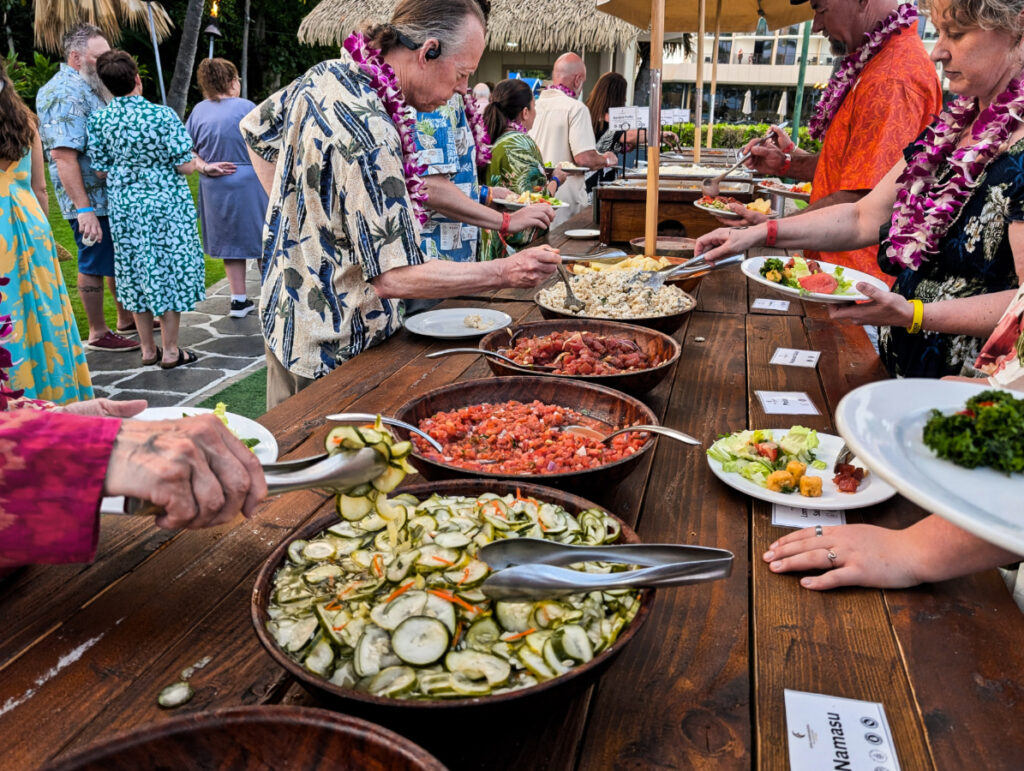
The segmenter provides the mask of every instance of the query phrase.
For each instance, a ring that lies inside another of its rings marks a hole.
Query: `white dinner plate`
[[[838,295],[826,294],[794,289],[771,281],[759,274],[764,261],[769,257],[760,256],[747,259],[741,265],[741,270],[750,278],[757,282],[782,293],[798,299],[831,304],[839,304],[870,299],[852,287],[850,294]],[[889,292],[889,287],[881,280],[863,272],[850,268],[844,267],[843,277],[854,286],[859,282],[868,283],[885,292]],[[838,266],[828,262],[817,260],[823,272],[833,274]]]
[[[802,192],[789,190],[787,187],[778,187],[762,184],[755,185],[757,191],[780,196],[791,199],[805,201],[809,201],[810,196],[810,192]]]
[[[566,163],[559,164],[559,168],[564,171],[571,174],[583,174],[589,172],[589,168]]]
[[[273,462],[277,460],[279,449],[275,437],[265,427],[253,420],[234,413],[226,412],[228,426],[240,439],[259,438],[259,442],[253,449],[254,455],[264,464]],[[184,417],[212,413],[212,409],[204,408],[175,406],[177,407],[156,407],[148,408],[131,419],[135,420],[154,421],[178,419]],[[102,499],[100,510],[106,513],[124,513],[124,497],[108,497]]]
[[[968,398],[992,387],[983,382],[977,384],[925,379],[882,380],[857,388],[841,400],[835,412],[837,427],[851,448],[874,473],[888,481],[903,495],[926,510],[943,516],[958,526],[988,541],[1024,556],[1024,474],[1008,476],[991,468],[968,469],[938,457],[923,442],[923,428],[933,408],[947,414],[960,410]]]
[[[495,202],[506,207],[515,209],[522,208],[530,204],[521,203],[521,202],[504,199],[499,199]],[[563,202],[556,204],[550,204],[555,210],[568,205]],[[539,201],[534,203],[540,203]]]
[[[444,339],[478,337],[511,324],[513,319],[506,313],[490,309],[465,307],[433,310],[411,316],[405,320],[405,326],[410,332],[431,337]],[[466,320],[477,315],[480,319],[480,327],[469,326]]]
[[[843,493],[838,491],[832,480],[832,467],[843,445],[843,440],[835,435],[818,432],[819,445],[814,451],[816,459],[824,461],[828,466],[821,470],[808,468],[807,475],[822,477],[822,495],[818,497],[805,497],[796,492],[788,494],[767,490],[735,472],[723,472],[721,463],[706,455],[708,463],[715,476],[731,487],[752,497],[769,502],[796,507],[821,510],[840,510],[860,508],[877,504],[893,496],[897,491],[877,474],[869,473],[862,481],[856,493]],[[778,440],[785,436],[789,429],[771,429],[773,439]],[[860,463],[856,458],[850,462],[863,468],[866,463]]]
[[[695,207],[714,216],[726,219],[741,219],[741,215],[729,210],[725,210],[702,204],[698,202],[694,202]]]
[[[589,240],[599,238],[601,232],[597,229],[573,229],[565,231],[564,235],[568,238],[576,240]]]

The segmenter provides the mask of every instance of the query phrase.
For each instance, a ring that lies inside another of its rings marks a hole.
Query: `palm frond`
[[[143,0],[35,0],[35,16],[34,21],[35,43],[38,48],[61,55],[61,42],[64,34],[77,23],[85,22],[98,26],[112,45],[120,41],[122,26],[148,29],[148,11]],[[153,2],[154,23],[158,40],[165,39],[170,33],[173,23],[161,4]]]

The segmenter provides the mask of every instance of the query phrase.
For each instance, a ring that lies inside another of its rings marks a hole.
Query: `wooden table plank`
[[[709,474],[703,450],[667,442],[658,448],[638,529],[644,541],[700,544],[730,549],[737,555],[733,573],[727,580],[684,588],[659,590],[649,622],[600,682],[582,748],[578,769],[617,768],[746,768],[750,765],[747,574],[747,505],[745,497],[733,493]],[[717,341],[717,348],[686,345],[665,423],[682,426],[706,443],[720,431],[745,422],[745,408],[734,396],[746,390],[742,356],[720,359],[715,350],[743,350],[743,316],[695,313],[688,334]]]

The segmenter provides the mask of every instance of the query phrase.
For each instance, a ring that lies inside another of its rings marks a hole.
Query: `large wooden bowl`
[[[609,388],[572,379],[537,376],[493,378],[458,382],[428,392],[404,404],[394,415],[397,419],[416,425],[437,413],[485,403],[498,403],[513,400],[526,403],[538,400],[543,403],[571,408],[609,426],[609,431],[630,425],[645,424],[658,425],[658,419],[651,409],[638,399]],[[581,471],[515,475],[498,472],[474,471],[425,458],[415,450],[410,460],[425,478],[432,480],[468,477],[515,480],[578,489],[608,486],[626,477],[654,445],[656,437],[650,436],[638,452],[617,461]],[[393,429],[404,439],[410,438],[404,428]]]
[[[191,771],[242,771],[346,771],[350,769],[387,769],[391,771],[445,771],[445,767],[429,753],[393,731],[360,719],[320,709],[278,706],[251,706],[183,715],[96,745],[73,757],[59,760],[47,766],[46,771],[136,771],[140,769],[187,769]]]
[[[575,379],[584,382],[597,384],[635,394],[643,394],[655,387],[671,372],[681,353],[681,345],[670,336],[658,331],[639,326],[609,321],[575,320],[519,323],[490,333],[478,343],[481,350],[494,351],[507,347],[511,335],[518,339],[551,334],[557,332],[589,332],[596,335],[613,336],[632,340],[656,362],[654,367],[638,371],[607,375],[570,375],[535,372],[526,368],[519,368],[489,357],[485,357],[492,371],[499,376],[513,376],[528,373],[563,379]]]
[[[660,331],[670,335],[680,328],[688,315],[696,305],[694,298],[688,296],[690,300],[689,306],[683,311],[670,315],[634,318],[615,318],[577,315],[561,309],[545,305],[539,300],[539,294],[541,290],[534,294],[534,300],[540,310],[542,316],[546,319],[565,319],[601,321],[610,321],[640,326]]]
[[[563,675],[531,687],[504,693],[471,698],[420,700],[389,698],[341,687],[311,673],[287,656],[278,646],[266,628],[269,618],[267,611],[274,575],[287,558],[287,547],[291,540],[312,538],[337,521],[337,516],[332,513],[293,533],[292,537],[280,544],[264,563],[257,577],[252,597],[251,616],[258,638],[272,658],[309,689],[329,696],[350,708],[357,702],[361,714],[368,713],[386,722],[402,726],[403,718],[415,718],[428,710],[443,711],[442,723],[453,730],[461,723],[449,723],[453,711],[463,711],[469,716],[481,708],[498,709],[521,704],[523,699],[548,698],[554,690],[566,695],[582,689],[594,681],[635,636],[649,616],[655,590],[643,590],[638,613],[613,644],[585,664],[573,668]],[[514,494],[518,488],[523,495],[560,505],[574,515],[588,508],[601,508],[591,501],[563,491],[537,485],[495,480],[461,479],[413,485],[400,488],[400,492],[411,494],[422,500],[434,494],[477,496],[489,492],[501,495]],[[639,539],[634,530],[620,520],[621,528],[620,543],[638,543]]]

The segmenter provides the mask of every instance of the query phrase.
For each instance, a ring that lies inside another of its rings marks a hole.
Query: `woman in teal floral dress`
[[[193,144],[182,122],[170,108],[154,105],[141,96],[141,83],[135,61],[125,52],[113,49],[97,59],[97,74],[115,97],[107,107],[94,113],[89,121],[89,150],[94,169],[106,173],[119,300],[136,318],[144,364],[157,364],[166,369],[197,361],[195,352],[177,347],[181,312],[194,309],[195,303],[205,298],[204,260],[196,225],[197,213],[185,176],[194,170]],[[154,344],[153,316],[162,316],[162,349]]]
[[[491,160],[485,171],[486,184],[492,187],[505,187],[515,194],[544,191],[552,196],[566,177],[566,173],[560,169],[554,170],[553,180],[548,181],[544,169],[544,162],[539,149],[534,140],[527,135],[536,117],[533,93],[524,81],[508,79],[498,83],[484,112],[484,120],[493,143]],[[507,252],[496,231],[484,230],[479,260],[492,260],[506,256]],[[532,228],[507,236],[506,241],[510,247],[523,247],[529,245],[537,236],[538,229]]]

